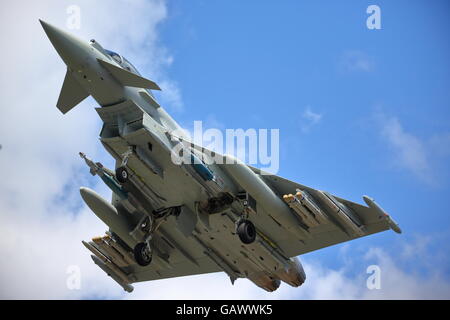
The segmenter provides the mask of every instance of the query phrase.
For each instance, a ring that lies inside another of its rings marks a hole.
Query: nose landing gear
[[[123,154],[122,155],[122,162],[120,166],[116,168],[115,173],[116,179],[121,183],[125,183],[127,182],[129,178],[129,174],[126,168],[127,163],[130,157],[133,153],[133,148],[131,145],[128,150]]]
[[[124,165],[120,167],[116,168],[115,173],[116,177],[119,182],[124,183],[128,181],[128,179],[129,175],[127,170]]]

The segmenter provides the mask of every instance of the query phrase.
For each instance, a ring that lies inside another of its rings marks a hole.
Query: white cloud
[[[410,170],[420,178],[426,181],[430,181],[430,170],[428,158],[423,142],[415,136],[405,131],[397,118],[388,118],[382,129],[382,134],[388,141],[395,150],[398,162],[403,166]]]
[[[404,168],[412,173],[421,180],[429,184],[434,184],[435,180],[430,163],[430,155],[425,141],[414,135],[406,131],[400,122],[398,118],[392,116],[388,116],[381,112],[378,112],[375,116],[381,129],[381,135],[388,144],[393,153],[395,158],[394,165],[400,168]]]
[[[420,272],[413,267],[409,272],[402,270],[399,266],[399,261],[394,259],[390,256],[382,248],[373,248],[366,254],[366,259],[374,259],[380,267],[381,273],[381,290],[369,290],[361,296],[365,299],[450,299],[450,282],[443,274],[444,266],[428,265],[424,265],[424,261],[420,261],[417,257],[413,261],[421,266]]]
[[[165,106],[169,106],[168,110],[174,112],[180,113],[183,109],[184,105],[183,105],[181,93],[175,81],[169,80],[166,79],[159,83],[162,90],[160,93],[157,93],[160,103]]]
[[[307,261],[305,268],[308,279],[304,286],[299,292],[298,298],[307,299],[450,299],[450,280],[446,274],[448,259],[439,264],[433,253],[430,253],[430,237],[417,236],[413,239],[406,239],[399,242],[395,254],[389,254],[384,248],[376,247],[369,248],[362,256],[357,250],[346,248],[344,255],[344,262],[341,268],[336,271],[325,267],[318,261]],[[371,275],[365,272],[369,265],[375,265],[379,267],[380,272],[380,289],[368,289],[366,285],[367,278]],[[359,272],[355,272],[355,268],[359,268]],[[411,255],[411,250],[416,253]]]
[[[313,112],[310,106],[307,106],[301,115],[301,117],[303,120],[301,123],[301,128],[304,133],[309,132],[312,127],[316,125],[322,120],[323,114]]]
[[[81,241],[104,233],[106,226],[84,206],[78,192],[79,185],[90,185],[106,197],[110,197],[110,192],[90,176],[78,154],[81,150],[112,168],[114,163],[97,139],[101,124],[94,109],[97,105],[92,99],[88,99],[66,115],[62,115],[55,107],[65,72],[65,66],[53,48],[38,22],[39,17],[59,27],[65,27],[67,4],[61,1],[10,1],[1,9],[0,32],[2,39],[7,39],[9,45],[2,48],[0,84],[3,102],[0,108],[0,165],[5,173],[0,183],[0,254],[2,258],[0,264],[0,298],[40,298],[121,297],[124,292],[91,261],[87,250],[82,246]],[[159,44],[157,27],[166,17],[166,6],[164,1],[115,1],[113,5],[108,1],[76,1],[81,10],[81,29],[72,31],[85,39],[95,38],[106,47],[122,53],[134,62],[133,57],[152,58],[148,65],[141,63],[147,67],[144,74],[155,75],[155,80],[171,81],[164,74],[165,69],[172,59],[165,48]],[[67,269],[71,264],[81,267],[82,290],[67,290]],[[124,12],[134,19],[123,19]]]
[[[370,56],[363,52],[358,50],[348,50],[343,53],[340,59],[339,63],[339,67],[341,71],[348,72],[370,72],[374,70],[375,64],[373,60]]]
[[[430,135],[425,135],[419,136],[406,127],[403,122],[398,117],[385,113],[380,107],[376,111],[373,115],[373,119],[380,136],[390,150],[391,162],[393,167],[409,172],[423,182],[433,187],[440,187],[448,181],[449,175],[448,159],[450,156],[450,132],[436,132]]]

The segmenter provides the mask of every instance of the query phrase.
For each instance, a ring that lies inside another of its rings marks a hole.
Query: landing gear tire
[[[125,167],[121,166],[121,167],[116,168],[115,173],[116,177],[119,182],[124,183],[128,181],[129,175],[127,170]]]
[[[256,229],[254,225],[251,221],[247,220],[242,220],[239,224],[237,228],[237,233],[241,241],[245,244],[249,244],[254,242],[256,238]]]
[[[141,266],[147,266],[151,263],[152,259],[152,253],[150,248],[148,244],[141,242],[136,245],[134,249],[134,257],[137,263]]]

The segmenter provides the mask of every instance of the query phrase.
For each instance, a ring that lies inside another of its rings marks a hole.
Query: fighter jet
[[[127,292],[133,291],[132,283],[215,272],[225,272],[233,283],[240,278],[247,278],[261,288],[271,292],[277,289],[282,281],[293,287],[299,287],[307,277],[297,256],[319,249],[390,229],[400,234],[399,226],[372,198],[364,196],[365,206],[275,175],[266,174],[228,155],[215,155],[214,159],[221,159],[225,161],[210,161],[213,152],[191,142],[181,128],[155,99],[152,90],[161,90],[155,82],[146,78],[122,55],[104,48],[95,40],[85,41],[40,20],[42,26],[49,39],[68,68],[56,107],[65,114],[90,95],[101,106],[95,109],[103,123],[99,140],[116,162],[116,168],[111,170],[81,154],[92,175],[97,175],[112,191],[112,200],[108,201],[89,188],[81,187],[80,194],[85,203],[109,228],[105,235],[81,242],[92,254],[92,260]],[[173,161],[174,150],[182,150],[183,158],[191,161]]]

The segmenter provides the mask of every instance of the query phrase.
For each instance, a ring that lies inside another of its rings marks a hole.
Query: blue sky
[[[450,122],[450,77],[449,4],[445,1],[376,1],[381,10],[382,30],[369,30],[366,26],[366,9],[373,1],[283,1],[276,4],[266,1],[173,1],[168,3],[169,18],[161,27],[161,38],[175,57],[168,73],[178,84],[183,97],[183,108],[172,113],[178,121],[186,125],[195,120],[214,120],[212,125],[219,123],[225,128],[280,128],[280,175],[305,184],[330,191],[359,203],[363,194],[371,195],[398,220],[404,232],[401,236],[389,232],[359,240],[353,246],[380,245],[393,252],[397,241],[412,241],[415,235],[427,235],[440,244],[429,250],[448,252],[448,236],[450,231],[449,174]],[[334,265],[338,259],[339,246],[309,254]],[[305,114],[308,109],[321,119],[312,125]]]
[[[17,12],[1,18],[3,36],[15,44],[4,49],[5,58],[20,59],[24,66],[19,70],[3,59],[2,93],[12,107],[0,109],[0,166],[14,164],[21,170],[12,170],[10,183],[0,182],[0,221],[5,239],[1,240],[0,253],[14,257],[1,265],[6,294],[0,291],[0,297],[39,297],[43,293],[32,289],[48,286],[45,297],[56,298],[102,297],[107,298],[139,298],[172,297],[193,298],[190,284],[200,287],[215,286],[218,297],[236,297],[236,292],[246,298],[420,298],[429,297],[450,298],[450,261],[448,257],[450,229],[450,169],[450,76],[449,5],[447,1],[220,1],[118,1],[113,8],[108,1],[75,1],[82,11],[82,28],[72,32],[86,39],[95,38],[105,47],[123,54],[147,77],[158,81],[164,89],[158,96],[162,104],[182,126],[191,129],[195,120],[203,120],[205,128],[234,129],[280,129],[280,176],[361,203],[363,193],[373,197],[399,222],[404,234],[386,232],[301,256],[309,276],[304,288],[294,289],[284,286],[277,295],[263,295],[258,288],[239,282],[232,288],[225,276],[203,276],[138,285],[134,296],[124,295],[118,287],[93,265],[79,241],[102,233],[106,227],[80,202],[78,187],[86,184],[109,198],[110,193],[95,177],[91,177],[77,154],[80,150],[111,167],[114,163],[96,140],[101,124],[93,108],[95,102],[90,98],[66,115],[60,115],[55,106],[65,69],[37,23],[39,17],[63,28],[67,18],[66,5],[58,1],[45,0],[46,5],[32,5],[25,1],[10,2],[8,12]],[[385,270],[383,288],[377,295],[365,290],[366,267],[374,262]],[[66,265],[77,264],[83,269],[85,288],[79,292],[68,292],[65,287]],[[381,8],[381,31],[366,28],[367,7],[373,3]],[[32,271],[13,252],[32,251],[36,262]],[[27,81],[36,83],[25,98],[17,84]],[[32,132],[31,136],[13,124],[24,121]],[[14,17],[21,28],[7,29],[8,21]],[[135,19],[121,20],[123,11]],[[21,270],[19,279],[12,270]],[[64,252],[55,258],[53,252]],[[25,34],[29,40],[20,42]]]

